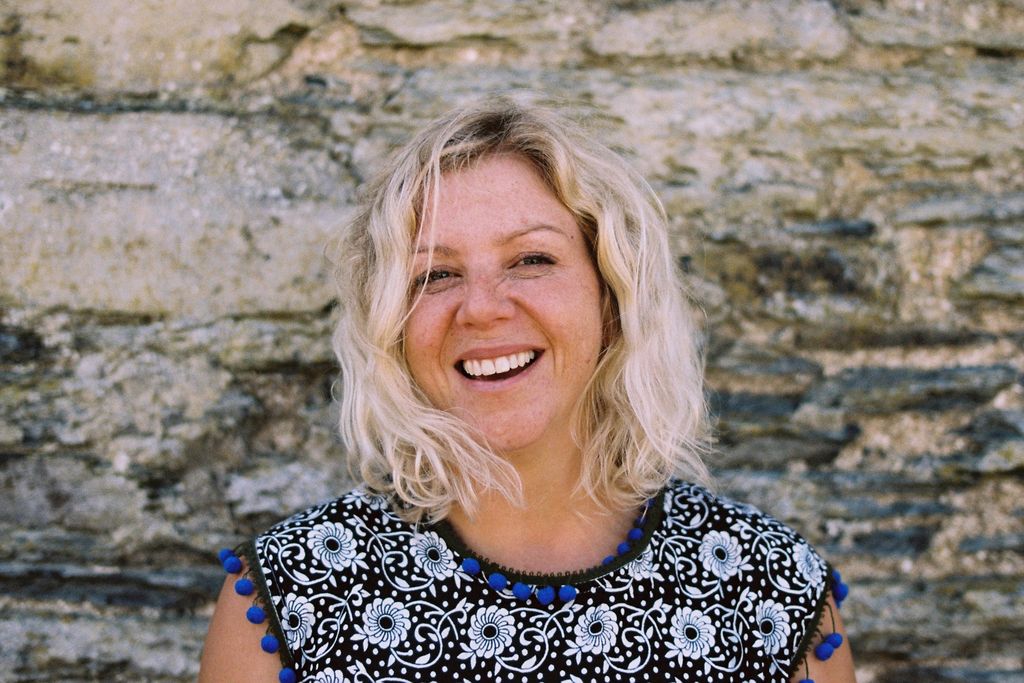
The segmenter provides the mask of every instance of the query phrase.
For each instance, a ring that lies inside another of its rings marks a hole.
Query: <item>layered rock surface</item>
[[[504,2],[343,0],[144,3],[0,0],[0,643],[0,667],[11,681],[194,681],[203,635],[222,574],[210,554],[308,504],[337,495],[351,486],[333,429],[330,330],[336,306],[323,244],[351,215],[360,186],[392,147],[434,114],[490,91],[526,90],[577,115],[649,177],[671,217],[678,262],[707,314],[709,396],[718,419],[720,488],[794,524],[841,570],[853,589],[846,618],[864,681],[1024,681],[1019,645],[1024,638],[1024,352],[1024,6],[1017,0],[941,1]]]

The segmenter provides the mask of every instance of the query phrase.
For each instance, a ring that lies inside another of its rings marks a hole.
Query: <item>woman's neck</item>
[[[481,496],[476,513],[471,517],[456,506],[447,518],[467,547],[484,558],[513,569],[528,573],[557,573],[577,571],[598,565],[626,537],[636,510],[604,510],[586,494],[572,494],[579,480],[579,458],[533,456],[517,457],[514,463],[522,482],[525,506],[517,506],[496,492],[486,492]]]

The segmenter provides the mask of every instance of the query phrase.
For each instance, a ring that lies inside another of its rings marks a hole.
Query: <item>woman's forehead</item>
[[[414,250],[444,242],[445,237],[468,231],[476,235],[486,235],[505,241],[533,232],[539,227],[546,226],[571,238],[576,222],[572,214],[550,188],[531,162],[518,155],[488,155],[469,167],[443,174],[439,180],[437,192],[427,193],[414,236]]]

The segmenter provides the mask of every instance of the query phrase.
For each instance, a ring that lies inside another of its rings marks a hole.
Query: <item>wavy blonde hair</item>
[[[453,110],[432,122],[392,156],[366,190],[360,212],[335,242],[332,259],[342,310],[333,337],[333,348],[340,364],[340,433],[353,475],[371,490],[397,499],[400,515],[411,521],[437,521],[456,503],[472,514],[481,491],[492,489],[521,504],[522,488],[514,466],[490,449],[465,421],[432,406],[413,380],[404,355],[404,326],[417,293],[409,290],[414,249],[422,235],[421,217],[429,197],[437,197],[440,178],[491,154],[516,154],[530,162],[550,189],[573,215],[586,239],[604,287],[605,343],[594,373],[574,412],[573,435],[584,456],[578,488],[603,506],[632,507],[658,492],[672,476],[707,484],[710,477],[701,457],[709,448],[707,405],[703,393],[703,366],[695,315],[669,249],[666,214],[654,191],[633,168],[575,124],[549,110],[497,96]]]

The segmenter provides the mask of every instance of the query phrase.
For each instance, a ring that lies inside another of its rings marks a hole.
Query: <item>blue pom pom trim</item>
[[[233,555],[225,558],[222,562],[222,566],[227,573],[234,574],[241,572],[242,568],[242,561],[237,557]]]
[[[526,584],[521,582],[516,582],[512,589],[513,594],[520,600],[528,600],[532,594],[532,588]]]
[[[488,585],[495,590],[500,591],[504,590],[508,584],[507,578],[502,574],[498,572],[494,572],[488,576]]]
[[[280,647],[278,639],[273,634],[267,634],[261,639],[260,643],[261,649],[266,652],[272,654],[276,653]]]
[[[281,650],[281,642],[273,633],[268,633],[260,639],[260,648],[271,655],[281,651],[280,656],[286,665],[279,672],[278,677],[279,683],[297,683],[298,678],[294,668],[286,664],[292,661],[289,653]],[[243,568],[242,560],[236,555],[235,551],[229,548],[222,548],[217,554],[218,560],[225,571],[231,574],[239,574]],[[247,577],[240,577],[234,583],[234,592],[241,596],[250,596],[257,592],[256,585],[253,580]],[[261,624],[270,620],[267,612],[260,605],[253,604],[246,612],[246,619],[253,624]],[[262,573],[258,566],[250,566],[250,570],[262,581]],[[250,551],[255,552],[255,548],[249,544]],[[280,632],[280,626],[271,626]],[[273,621],[277,625],[276,616]]]
[[[835,611],[849,592],[849,587],[842,581],[842,577],[839,571],[829,566],[827,575],[829,587],[834,603],[834,608],[827,600],[829,590],[822,596],[819,608],[819,623],[815,632],[806,634],[800,648],[802,655],[800,660],[803,664],[805,677],[810,673],[807,667],[808,657],[813,653],[815,658],[820,661],[828,661],[842,645],[844,641],[843,635],[835,631],[836,626]],[[807,638],[820,637],[820,642],[809,651],[809,644]],[[799,683],[815,683],[809,676],[799,680]],[[825,610],[831,622],[831,629],[825,619]]]
[[[471,576],[483,575],[490,588],[499,591],[510,590],[514,597],[524,602],[529,601],[531,597],[536,596],[538,602],[544,606],[552,604],[556,598],[563,603],[576,599],[579,590],[574,586],[566,585],[556,587],[531,585],[522,581],[510,581],[508,577],[500,571],[486,572],[480,560],[468,555],[466,548],[458,548],[459,543],[455,540],[454,545],[464,555],[460,564],[462,571]],[[610,565],[634,550],[635,544],[643,539],[650,511],[655,501],[653,498],[647,501],[640,515],[636,519],[633,526],[627,534],[627,539],[619,544],[616,549],[616,554],[609,555],[603,559],[601,564],[605,566]],[[445,535],[450,544],[454,542]]]

